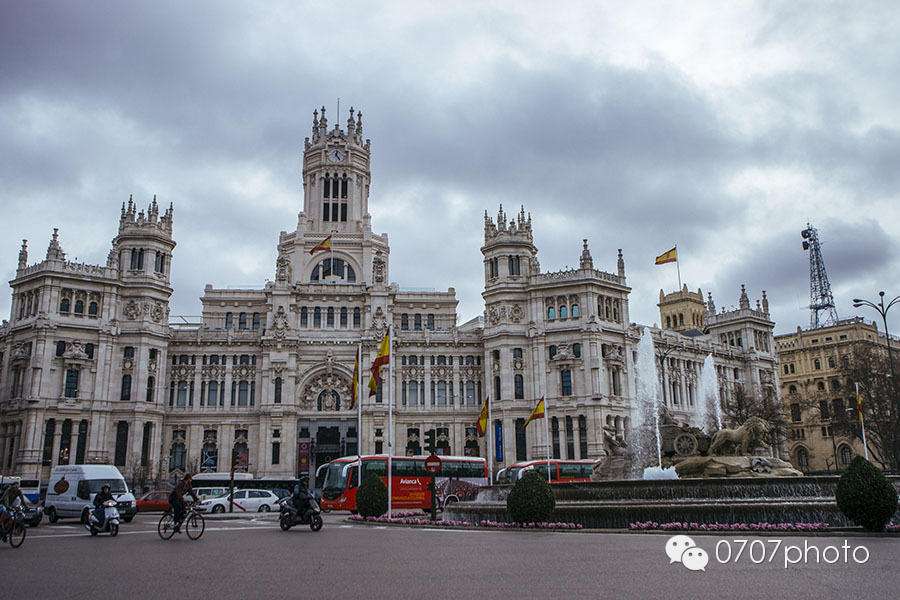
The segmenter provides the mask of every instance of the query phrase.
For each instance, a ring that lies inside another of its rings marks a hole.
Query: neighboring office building
[[[856,408],[854,382],[842,377],[841,368],[850,358],[854,345],[862,342],[885,344],[885,336],[879,333],[875,324],[857,317],[838,321],[833,325],[805,330],[799,327],[796,332],[774,337],[778,357],[781,395],[789,422],[790,431],[788,447],[792,464],[803,472],[836,471],[846,468],[853,456],[864,453],[861,441],[835,431],[832,422],[835,412]]]
[[[45,260],[29,266],[24,242],[13,286],[11,320],[0,327],[0,471],[47,479],[53,465],[88,462],[116,464],[127,475],[169,478],[191,470],[227,471],[233,454],[255,475],[290,476],[307,471],[343,454],[388,452],[387,404],[383,393],[367,397],[368,369],[389,324],[393,327],[394,454],[420,453],[425,430],[436,429],[440,453],[487,455],[486,438],[477,438],[475,423],[485,398],[490,397],[502,455],[496,466],[546,455],[542,424],[519,427],[542,395],[547,399],[552,454],[564,458],[597,458],[604,453],[603,427],[627,438],[635,376],[634,354],[643,326],[630,323],[624,258],[619,251],[615,273],[597,270],[584,240],[578,269],[542,273],[524,208],[509,222],[501,208],[496,222],[484,215],[485,316],[457,326],[455,291],[404,290],[389,280],[389,237],[372,232],[369,212],[370,142],[362,138],[361,116],[329,131],[323,110],[315,114],[303,157],[304,204],[295,231],[280,233],[273,281],[254,289],[204,288],[201,318],[169,321],[173,208],[160,215],[155,198],[145,214],[130,201],[121,210],[119,229],[105,267],[68,262],[54,233]],[[684,346],[668,355],[663,397],[677,419],[697,422],[697,382],[702,361],[712,352],[724,394],[736,385],[771,386],[775,361],[766,301],[754,311],[743,289],[738,309],[717,314],[711,298],[705,307],[708,335],[681,335],[653,329],[657,340],[670,337]],[[358,343],[363,346],[362,436],[348,402],[354,359]],[[330,236],[329,250],[310,253]]]

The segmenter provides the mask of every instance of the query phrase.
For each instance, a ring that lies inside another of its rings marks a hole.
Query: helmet
[[[301,476],[299,480],[299,484],[304,487],[308,487],[309,484],[309,480],[308,476]]]
[[[106,483],[105,482],[102,486],[101,490],[107,490],[111,488],[110,484]]]

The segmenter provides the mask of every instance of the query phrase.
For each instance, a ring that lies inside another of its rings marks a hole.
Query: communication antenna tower
[[[810,327],[814,329],[823,326],[835,324],[838,319],[829,281],[826,271],[817,230],[808,223],[806,228],[801,232],[803,249],[809,251],[810,274],[810,304],[811,316]],[[822,320],[820,320],[820,312],[825,313]]]

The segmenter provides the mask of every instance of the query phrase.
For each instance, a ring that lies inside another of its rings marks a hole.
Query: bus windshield
[[[345,490],[347,486],[347,480],[349,471],[348,467],[350,463],[336,462],[331,462],[327,468],[323,485],[323,490]]]

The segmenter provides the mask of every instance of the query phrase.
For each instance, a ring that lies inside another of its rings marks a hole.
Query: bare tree
[[[768,422],[771,428],[766,440],[777,455],[787,437],[789,424],[786,418],[783,406],[777,396],[774,386],[767,384],[761,386],[751,385],[735,382],[732,387],[730,394],[726,394],[722,401],[722,410],[725,416],[725,421],[728,426],[738,427],[751,417],[758,417]]]
[[[870,343],[859,343],[854,346],[848,360],[842,364],[841,374],[845,381],[859,384],[863,422],[865,427],[866,443],[870,458],[876,462],[884,469],[897,471],[900,464],[900,431],[898,431],[898,412],[894,389],[891,379],[891,365],[883,348]],[[858,414],[854,406],[849,406],[850,410],[835,411],[834,420],[836,432],[838,428],[843,434],[860,440],[862,436]],[[895,369],[900,367],[895,364]]]

